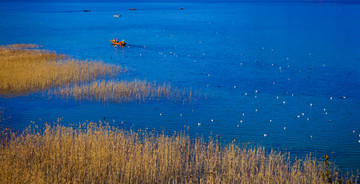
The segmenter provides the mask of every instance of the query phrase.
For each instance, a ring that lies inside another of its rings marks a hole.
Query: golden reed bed
[[[322,176],[327,171],[326,167],[311,156],[301,159],[291,160],[288,154],[277,152],[266,153],[263,147],[251,148],[242,148],[234,144],[229,144],[223,149],[215,142],[211,140],[206,142],[202,139],[191,139],[182,133],[169,136],[162,134],[158,135],[153,132],[138,131],[140,132],[125,131],[104,125],[91,123],[87,125],[83,124],[78,127],[52,126],[47,125],[41,132],[29,129],[20,135],[8,133],[3,134],[2,144],[0,151],[0,183],[112,183],[247,183],[300,183],[312,183],[317,184],[328,183],[327,179]],[[338,181],[336,172],[329,170],[333,181]],[[354,176],[346,178],[354,180]]]
[[[0,95],[14,96],[33,92],[46,91],[51,95],[63,97],[67,99],[72,98],[78,100],[87,100],[105,102],[113,102],[120,103],[132,101],[141,101],[164,98],[184,102],[191,102],[195,100],[191,91],[180,90],[172,87],[167,84],[158,85],[155,83],[151,83],[143,81],[115,81],[119,74],[127,72],[127,69],[119,66],[106,64],[102,62],[77,61],[69,59],[67,56],[44,50],[38,50],[38,45],[28,44],[13,44],[15,45],[0,46]]]
[[[161,99],[164,98],[169,100],[186,102],[190,102],[194,101],[192,91],[181,90],[174,88],[170,85],[165,84],[159,85],[155,83],[150,83],[148,82],[135,80],[130,82],[126,81],[109,81],[99,80],[86,85],[77,85],[69,87],[65,87],[58,90],[53,94],[60,96],[64,98],[72,98],[78,100],[93,100],[101,102],[115,102],[120,103],[132,101],[141,101]]]

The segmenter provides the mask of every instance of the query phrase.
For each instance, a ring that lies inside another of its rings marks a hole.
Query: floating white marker
[[[284,101],[281,103],[285,104],[287,102]]]
[[[201,126],[201,123],[197,123],[198,126]]]
[[[326,116],[328,113],[329,112],[325,112]]]
[[[239,125],[236,126],[239,127]]]
[[[279,96],[275,97],[278,99],[279,99]]]
[[[160,116],[162,116],[162,113],[160,113]]]
[[[300,118],[300,115],[297,115],[297,118]]]
[[[330,101],[331,100],[334,98],[330,97]]]
[[[211,74],[208,74],[208,78],[210,75]]]
[[[288,60],[289,60],[289,57],[285,58]]]
[[[284,127],[284,131],[285,130],[288,128]]]
[[[141,56],[142,56],[141,52],[140,55]]]
[[[330,119],[327,121],[331,122],[333,120]]]
[[[264,134],[264,137],[268,136],[266,135],[268,134]]]
[[[311,134],[310,136],[311,140],[313,136]]]
[[[235,84],[234,88],[238,87],[236,86]]]
[[[358,143],[360,143],[360,140],[358,140]]]
[[[242,113],[242,116],[245,116],[245,113]]]
[[[312,103],[309,104],[312,108],[313,104]]]
[[[211,123],[212,122],[215,120],[211,119]]]
[[[257,98],[256,94],[254,97],[255,98]]]
[[[259,90],[255,90],[255,93],[259,92],[257,91]]]
[[[275,82],[272,83],[275,84]]]
[[[354,133],[357,131],[353,130],[353,134]]]
[[[247,95],[247,93],[244,94]]]
[[[270,124],[272,121],[273,120],[269,120]]]
[[[309,121],[309,118],[307,118],[307,121]]]
[[[258,109],[255,109],[256,112],[258,112]]]
[[[182,112],[180,115],[181,116],[183,116]]]
[[[243,123],[243,120],[240,120],[240,123]]]
[[[304,116],[305,113],[300,114],[303,116]]]
[[[324,111],[326,111],[325,107],[323,110]]]

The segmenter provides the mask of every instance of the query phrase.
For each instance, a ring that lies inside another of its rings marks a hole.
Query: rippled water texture
[[[24,129],[32,121],[39,123],[51,122],[63,117],[63,123],[105,120],[126,128],[146,128],[169,131],[188,131],[191,135],[208,136],[216,136],[225,143],[234,140],[241,143],[251,143],[269,148],[289,151],[299,156],[312,152],[320,157],[327,153],[341,168],[360,169],[360,20],[360,4],[307,3],[116,3],[0,3],[0,44],[31,43],[42,45],[46,49],[69,55],[77,59],[101,60],[106,63],[116,64],[129,68],[129,73],[121,78],[146,80],[151,82],[168,83],[175,87],[191,89],[200,93],[204,98],[190,104],[184,104],[171,101],[152,101],[144,103],[134,102],[122,104],[67,100],[34,94],[12,98],[0,97],[2,116],[1,126],[9,126],[16,129]],[[125,39],[129,46],[123,47],[112,46],[109,40],[114,38]],[[112,17],[121,13],[121,17]],[[92,12],[82,12],[86,9]],[[136,11],[129,10],[136,7]]]

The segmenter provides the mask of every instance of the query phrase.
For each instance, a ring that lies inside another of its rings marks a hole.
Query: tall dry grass
[[[96,81],[89,84],[83,85],[68,86],[55,91],[53,93],[64,98],[73,98],[77,100],[93,100],[103,102],[115,102],[120,103],[134,101],[142,101],[158,99],[166,99],[185,102],[191,102],[196,98],[193,98],[193,92],[190,91],[180,90],[171,86],[167,84],[159,84],[136,80],[132,81],[104,81]]]
[[[141,132],[125,131],[98,124],[88,124],[77,127],[53,126],[47,125],[41,133],[29,130],[24,132],[20,135],[16,135],[7,131],[8,135],[2,136],[7,138],[2,141],[0,152],[0,183],[130,183],[292,183],[314,183],[319,184],[327,182],[320,176],[326,169],[313,157],[309,156],[304,159],[291,160],[289,155],[277,152],[266,153],[263,147],[251,148],[242,148],[234,144],[230,144],[222,149],[217,143],[211,140],[207,142],[201,139],[193,139],[183,134],[177,134],[169,137],[163,134],[158,135],[152,132]],[[336,173],[330,173],[336,177]]]
[[[60,55],[50,51],[34,49],[38,46],[31,44],[14,44],[16,45],[0,46],[0,94],[18,94],[50,89],[54,87],[57,87],[69,84],[75,84],[87,82],[100,78],[111,77],[127,70],[118,66],[105,64],[101,62],[78,61],[67,59],[65,55]]]

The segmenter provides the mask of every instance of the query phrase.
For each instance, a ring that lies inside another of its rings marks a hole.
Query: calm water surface
[[[165,130],[169,132],[186,130],[191,134],[205,137],[218,135],[225,143],[235,140],[239,143],[251,143],[278,150],[286,150],[298,156],[302,156],[311,152],[320,157],[328,153],[341,169],[360,169],[360,8],[359,4],[278,3],[102,3],[0,3],[0,44],[31,43],[42,45],[46,49],[69,55],[77,59],[101,60],[105,62],[127,67],[131,70],[128,75],[120,77],[126,80],[135,79],[168,83],[179,88],[192,89],[201,93],[204,98],[191,104],[187,104],[165,101],[119,104],[56,99],[38,94],[27,95],[13,98],[0,97],[0,106],[2,114],[1,126],[9,126],[16,129],[22,129],[28,126],[31,120],[41,124],[63,118],[62,123],[106,120],[125,128]],[[128,43],[127,47],[113,47],[109,40],[114,38],[125,39]],[[114,18],[113,14],[122,14],[121,18]],[[89,8],[92,12],[81,12]],[[137,11],[128,11],[133,7]]]

